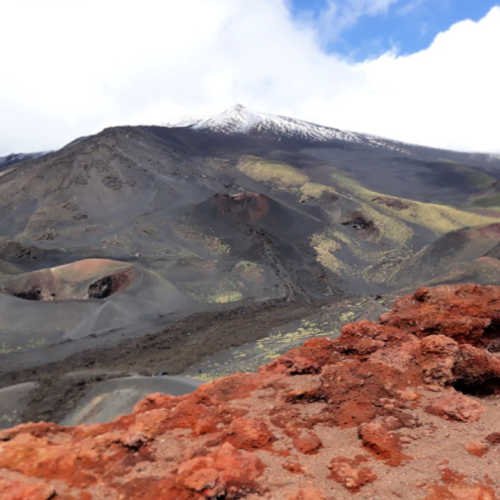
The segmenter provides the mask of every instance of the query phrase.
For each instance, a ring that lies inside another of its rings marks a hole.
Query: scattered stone
[[[466,444],[465,448],[471,455],[475,455],[476,456],[481,457],[487,453],[489,448],[488,447],[488,446],[481,442],[475,441]]]
[[[321,441],[317,435],[313,432],[309,431],[302,431],[300,435],[296,436],[293,440],[293,444],[297,450],[304,454],[315,454],[322,445]]]
[[[429,413],[449,419],[464,422],[471,422],[478,421],[484,411],[484,407],[477,401],[465,395],[450,390],[442,396],[438,398],[430,405],[426,409]]]
[[[358,491],[366,484],[375,481],[378,477],[371,471],[370,467],[360,466],[358,461],[355,459],[350,459],[343,457],[336,457],[330,463],[329,468],[331,472],[331,477],[336,481],[343,485],[347,489],[354,493]]]

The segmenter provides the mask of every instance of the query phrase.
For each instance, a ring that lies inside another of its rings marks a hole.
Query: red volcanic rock
[[[0,479],[0,498],[4,500],[23,500],[27,499],[34,500],[49,500],[54,497],[55,489],[51,486],[46,485],[42,482],[33,481],[31,484],[27,481]]]
[[[487,453],[489,448],[488,447],[488,446],[481,442],[476,441],[472,441],[474,442],[467,443],[465,447],[467,451],[471,454],[476,456],[481,457]]]
[[[450,419],[465,422],[471,422],[479,420],[482,414],[485,410],[483,406],[477,401],[471,398],[455,392],[447,391],[443,396],[438,398],[430,405],[425,409],[430,413]]]
[[[424,289],[397,300],[394,309],[378,322],[361,321],[344,327],[339,339],[314,338],[260,368],[257,373],[236,374],[202,385],[193,393],[181,396],[152,394],[136,405],[132,413],[108,423],[70,428],[48,423],[28,423],[0,432],[0,499],[5,500],[93,500],[150,499],[175,500],[228,499],[311,500],[351,498],[372,498],[421,500],[454,499],[494,500],[500,489],[498,453],[500,409],[500,354],[495,348],[500,338],[500,287],[459,285]],[[444,463],[455,469],[456,473],[446,472]]]
[[[359,430],[359,435],[364,446],[376,455],[376,457],[384,461],[389,465],[396,466],[400,465],[406,459],[411,458],[404,455],[401,451],[401,446],[399,438],[396,434],[388,431],[382,424],[373,422],[360,425]]]
[[[492,488],[481,484],[456,483],[456,484],[445,486],[432,486],[429,495],[422,500],[496,500],[497,496]]]
[[[464,476],[448,469],[444,469],[441,475],[443,484],[435,484],[430,487],[429,494],[423,500],[496,500],[495,491],[489,486],[478,483],[472,483],[466,480]]]
[[[332,459],[329,468],[331,472],[331,477],[341,484],[346,488],[352,492],[357,492],[363,486],[368,483],[376,480],[377,476],[373,473],[369,467],[361,466],[359,464],[359,460],[342,457],[339,457]]]
[[[224,498],[238,498],[243,491],[247,493],[258,491],[255,481],[261,474],[264,468],[263,464],[255,455],[235,449],[230,443],[224,443],[223,445],[205,457],[197,457],[182,463],[177,470],[176,483],[182,488],[202,494],[202,498],[212,498],[224,495]]]
[[[238,448],[248,450],[265,448],[274,440],[274,436],[270,432],[264,421],[242,418],[238,418],[232,421],[226,440]]]
[[[321,441],[317,435],[313,432],[303,430],[300,434],[293,439],[293,443],[296,449],[302,453],[307,454],[315,454],[322,445]]]
[[[401,328],[420,337],[436,334],[442,334],[452,338],[461,343],[485,345],[491,336],[486,330],[500,323],[500,299],[498,295],[498,286],[482,286],[470,284],[456,286],[448,285],[432,288],[420,288],[413,295],[402,297],[396,301],[392,311],[382,316],[380,321],[384,324]]]

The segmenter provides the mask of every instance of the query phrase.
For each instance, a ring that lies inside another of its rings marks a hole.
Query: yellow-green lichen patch
[[[303,202],[309,199],[316,199],[321,198],[322,194],[329,193],[333,195],[337,195],[337,192],[331,187],[323,184],[312,182],[307,182],[301,186],[300,189],[301,196],[299,201]]]
[[[324,267],[336,273],[339,273],[347,268],[346,264],[334,255],[336,251],[340,250],[341,245],[329,235],[325,233],[316,233],[311,237],[310,242],[311,246],[316,252],[316,258]]]
[[[15,346],[10,345],[5,342],[0,342],[0,354],[9,354],[15,352],[25,351],[42,347],[47,344],[47,339],[43,338],[35,338],[31,337],[24,345],[13,345]]]
[[[273,184],[277,187],[283,189],[297,188],[309,181],[309,177],[297,169],[292,166],[282,162],[277,162],[265,160],[257,157],[245,156],[239,162],[237,168],[247,176],[257,181],[265,182],[269,182]]]
[[[342,325],[343,324],[347,324],[353,322],[356,316],[354,312],[350,311],[347,311],[340,314],[339,319]]]
[[[212,303],[223,304],[227,303],[236,302],[242,299],[243,297],[242,293],[238,291],[226,291],[224,292],[216,293],[216,294],[208,296],[208,302]]]
[[[384,212],[387,222],[384,226],[384,231],[394,240],[407,239],[409,228],[401,231],[401,222],[405,221],[425,227],[438,235],[468,226],[484,225],[498,222],[498,218],[478,214],[473,212],[469,212],[445,205],[421,202],[393,196],[384,195],[368,189],[349,177],[337,173],[333,176],[336,183],[343,189],[366,202],[362,210],[368,210],[367,204],[377,203],[377,210],[371,209],[380,214]],[[393,203],[388,203],[389,199]]]
[[[264,278],[264,268],[260,265],[254,262],[246,260],[242,260],[234,266],[233,271],[235,272],[244,279],[250,281],[254,281],[261,282]]]
[[[360,202],[360,210],[364,217],[372,221],[378,231],[377,235],[377,239],[386,238],[400,245],[403,245],[412,239],[413,233],[412,229],[410,227],[397,217],[391,216],[393,214],[387,214],[380,210],[373,208],[373,205],[368,203]]]
[[[187,224],[177,223],[172,223],[171,226],[176,236],[184,240],[193,242],[201,245],[214,255],[228,255],[231,251],[231,247],[219,238],[214,235],[204,233],[193,226]]]
[[[189,375],[193,378],[194,378],[203,382],[209,382],[214,380],[220,376],[221,375],[202,373],[197,373],[199,374]],[[231,373],[226,373],[228,374],[224,374],[224,375],[228,375]]]
[[[329,336],[337,333],[330,330],[325,330],[315,322],[302,319],[300,327],[293,331],[283,332],[279,331],[264,338],[260,339],[256,342],[257,353],[256,357],[252,360],[253,363],[260,362],[267,362],[279,356],[285,351],[302,344],[305,341],[311,338],[321,336]]]

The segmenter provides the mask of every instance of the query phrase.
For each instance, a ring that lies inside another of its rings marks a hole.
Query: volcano
[[[458,283],[472,279],[483,284],[496,284],[499,278],[500,212],[497,191],[500,181],[500,160],[490,155],[439,150],[328,127],[293,118],[252,111],[239,105],[214,116],[172,126],[119,126],[75,140],[57,151],[0,160],[0,369],[2,385],[37,382],[39,394],[51,395],[52,409],[35,397],[18,418],[62,418],[53,379],[66,380],[62,385],[70,392],[110,377],[164,373],[206,377],[251,368],[314,335],[336,335],[343,320],[378,315],[395,295],[422,284]]]

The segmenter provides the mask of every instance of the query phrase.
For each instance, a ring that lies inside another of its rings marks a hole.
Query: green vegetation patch
[[[300,189],[301,196],[299,201],[301,202],[305,201],[309,199],[319,199],[322,195],[326,193],[330,193],[335,195],[339,194],[331,187],[323,184],[312,182],[307,182],[301,186]]]
[[[274,162],[251,156],[245,156],[239,162],[237,168],[247,176],[257,181],[270,182],[277,187],[284,189],[296,188],[304,184],[309,181],[309,177],[297,169],[283,162]]]
[[[208,297],[208,302],[211,303],[225,304],[226,303],[236,302],[242,299],[243,297],[242,293],[238,291],[227,291],[223,292],[217,293]]]
[[[376,216],[375,212],[384,212],[387,223],[384,227],[384,231],[389,231],[390,239],[407,239],[409,228],[403,229],[401,225],[402,221],[410,222],[427,228],[438,235],[466,227],[484,225],[498,222],[498,218],[478,214],[473,212],[469,212],[445,205],[421,202],[392,196],[383,195],[365,188],[355,180],[343,175],[336,173],[333,177],[340,187],[372,205],[377,199],[394,200],[395,203],[391,206],[386,203],[380,203],[376,210],[372,209],[372,217]],[[408,207],[403,209],[397,207],[403,205]],[[369,210],[366,204],[362,210]],[[395,226],[390,228],[391,223]]]

